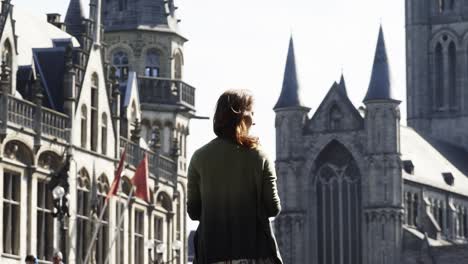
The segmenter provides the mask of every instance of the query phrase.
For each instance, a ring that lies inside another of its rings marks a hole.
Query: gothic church
[[[338,83],[333,83],[328,93],[310,118],[310,109],[301,102],[292,38],[289,48],[281,94],[275,107],[276,117],[277,158],[276,163],[283,211],[275,221],[275,229],[285,264],[306,263],[329,264],[457,264],[468,263],[468,61],[468,2],[459,0],[406,0],[407,94],[408,126],[400,125],[400,98],[394,98],[392,91],[396,88],[392,85],[383,29],[379,31],[375,56],[367,93],[363,99],[364,107],[356,108],[349,99],[344,78]]]

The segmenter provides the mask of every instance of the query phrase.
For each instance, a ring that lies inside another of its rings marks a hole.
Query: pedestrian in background
[[[62,253],[59,251],[55,251],[53,257],[53,264],[65,264],[62,261],[63,257]]]
[[[25,263],[28,264],[37,264],[37,260],[35,256],[33,255],[27,255],[25,259]]]
[[[218,100],[213,121],[213,128],[217,137],[199,149],[193,154],[188,171],[188,193],[187,210],[190,218],[200,222],[194,239],[195,249],[195,258],[194,263],[201,264],[241,263],[264,264],[275,264],[282,263],[275,239],[268,218],[277,216],[281,211],[280,201],[277,190],[275,168],[259,145],[259,139],[249,134],[251,126],[255,124],[253,118],[254,97],[248,90],[228,90],[222,94]]]

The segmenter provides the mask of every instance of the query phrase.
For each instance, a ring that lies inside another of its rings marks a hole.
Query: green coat
[[[274,217],[280,213],[281,207],[276,184],[276,176],[274,167],[261,149],[253,150],[240,146],[229,140],[220,138],[216,138],[195,152],[191,160],[188,171],[188,193],[187,210],[191,219],[200,221],[197,232],[197,241],[195,241],[198,263],[202,264],[233,259],[253,259],[277,256],[280,259],[275,240],[269,224],[268,217]]]

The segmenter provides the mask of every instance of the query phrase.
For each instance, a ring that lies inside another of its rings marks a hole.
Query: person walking
[[[277,190],[275,168],[261,147],[258,138],[250,135],[250,129],[254,122],[253,115],[254,99],[252,94],[247,90],[228,90],[219,97],[217,103],[213,121],[213,130],[217,137],[196,151],[191,158],[188,171],[188,189],[187,210],[191,219],[200,222],[194,238],[195,252],[194,264],[220,264],[224,263],[241,264],[281,264],[282,262],[275,238],[270,225],[269,218],[277,216],[281,210],[280,200]]]
[[[53,255],[53,264],[64,264],[62,260],[63,260],[63,256],[61,252],[59,251],[55,251]]]

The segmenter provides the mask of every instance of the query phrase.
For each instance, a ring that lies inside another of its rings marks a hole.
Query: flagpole
[[[124,219],[124,215],[123,213],[128,209],[130,204],[131,198],[133,198],[134,189],[133,185],[132,188],[129,194],[127,199],[127,203],[125,208],[120,217],[119,222],[115,231],[114,232],[114,237],[109,247],[109,249],[111,249],[113,246],[118,236],[119,238],[120,234],[120,229]],[[104,264],[107,264],[109,261],[110,254],[111,250],[110,250],[109,250],[105,259]]]
[[[105,203],[103,208],[101,210],[100,217],[99,215],[98,223],[95,224],[95,228],[92,238],[88,247],[87,252],[85,259],[83,263],[85,264],[88,263],[88,260],[91,254],[92,248],[94,245],[95,240],[97,237],[99,231],[102,224],[102,219],[104,215],[106,209],[107,209],[109,202],[108,202],[106,203]]]

